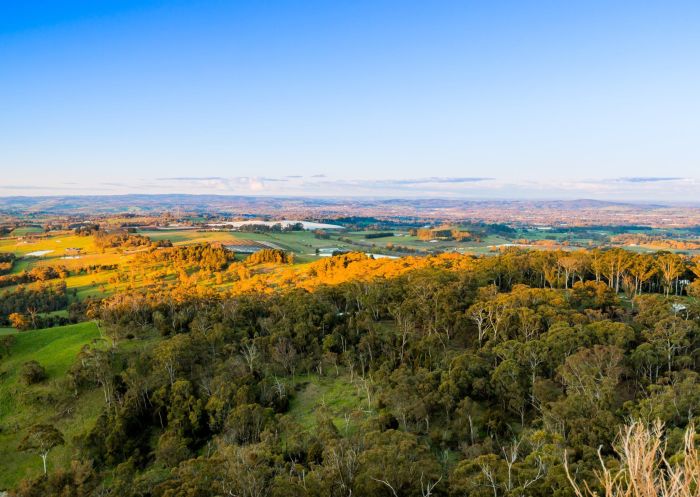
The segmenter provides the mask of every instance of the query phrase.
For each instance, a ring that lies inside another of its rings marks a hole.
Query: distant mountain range
[[[131,212],[137,214],[172,212],[234,217],[267,216],[306,219],[331,219],[335,217],[366,216],[381,218],[411,218],[448,221],[461,220],[517,224],[574,225],[608,225],[689,226],[700,225],[700,206],[606,201],[589,199],[569,200],[497,200],[370,198],[327,198],[204,195],[170,194],[156,195],[132,194],[134,195],[89,196],[0,197],[0,212],[5,214],[96,215]]]

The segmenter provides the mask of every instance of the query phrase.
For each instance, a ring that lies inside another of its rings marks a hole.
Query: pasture
[[[318,239],[313,232],[305,231],[259,233],[228,231],[169,230],[158,230],[156,231],[142,231],[138,233],[147,236],[154,240],[161,240],[168,239],[175,245],[186,245],[207,242],[211,243],[218,242],[225,244],[232,245],[245,241],[263,242],[293,253],[297,262],[307,262],[317,259],[316,249],[340,248],[344,250],[365,250],[361,245],[337,241],[335,234],[329,239]]]
[[[42,233],[44,231],[41,227],[37,226],[24,226],[13,229],[10,235],[16,237],[24,236],[32,234]]]
[[[313,431],[318,428],[318,416],[321,411],[325,411],[335,426],[342,433],[357,427],[358,421],[365,420],[369,413],[367,402],[361,379],[358,375],[353,382],[347,374],[320,376],[316,374],[309,374],[296,377],[292,386],[295,391],[290,402],[289,415],[306,430]]]
[[[65,375],[83,346],[99,340],[100,335],[96,325],[92,321],[79,324],[17,333],[9,355],[3,355],[0,361],[0,447],[0,454],[13,456],[3,458],[0,474],[0,490],[16,484],[22,477],[41,474],[41,459],[36,455],[17,451],[17,447],[25,433],[26,427],[36,423],[52,423],[63,433],[67,445],[54,449],[49,456],[50,468],[69,467],[72,451],[72,439],[90,427],[95,420],[102,406],[101,392],[97,389],[75,399],[65,383]],[[37,385],[23,386],[18,375],[22,365],[29,360],[36,360],[46,369],[47,379]]]

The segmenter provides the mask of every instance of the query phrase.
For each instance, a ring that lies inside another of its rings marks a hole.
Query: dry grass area
[[[565,463],[567,474],[577,497],[698,497],[700,493],[700,461],[695,444],[696,430],[692,425],[686,430],[682,452],[668,460],[666,456],[666,445],[662,423],[657,422],[650,426],[637,422],[623,428],[620,433],[619,441],[616,451],[620,466],[616,469],[609,469],[600,455],[602,469],[596,473],[598,484],[602,489],[602,493],[594,490],[585,482],[582,486],[574,481]]]

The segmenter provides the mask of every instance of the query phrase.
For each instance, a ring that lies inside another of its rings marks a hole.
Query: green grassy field
[[[13,265],[12,272],[17,273],[31,269],[37,266],[63,266],[70,270],[89,265],[105,265],[114,264],[126,260],[127,256],[121,254],[114,250],[107,251],[103,253],[96,250],[92,237],[77,236],[69,232],[57,232],[43,237],[19,240],[15,238],[8,238],[0,239],[0,252],[6,252],[13,253],[17,258]],[[79,258],[64,258],[67,248],[80,248],[83,252]],[[28,255],[36,252],[45,252],[38,256]]]
[[[24,227],[20,227],[13,230],[10,234],[15,237],[20,236],[25,236],[29,234],[40,233],[44,231],[43,229],[37,226],[26,226]]]
[[[108,282],[109,278],[118,272],[110,270],[89,274],[82,274],[70,276],[65,279],[69,295],[72,299],[72,292],[74,289],[77,293],[77,299],[82,300],[88,297],[103,296],[110,293],[115,288]]]
[[[96,418],[103,404],[100,391],[92,391],[75,400],[63,382],[66,371],[74,361],[82,346],[100,338],[95,323],[87,322],[74,325],[18,333],[10,355],[0,359],[0,454],[13,454],[0,462],[0,490],[11,487],[24,477],[41,474],[41,459],[36,455],[18,452],[17,447],[29,426],[38,422],[53,423],[63,434],[67,444],[53,450],[49,456],[49,465],[54,468],[60,466],[66,467],[70,464],[72,439],[89,428]],[[46,368],[48,378],[39,384],[26,387],[19,382],[18,374],[22,364],[30,360],[36,360]]]
[[[298,231],[278,233],[255,233],[224,231],[169,230],[161,230],[157,231],[143,231],[139,233],[156,240],[169,239],[175,245],[185,245],[206,242],[217,242],[233,244],[241,240],[247,240],[270,243],[284,250],[293,252],[297,262],[308,262],[319,258],[315,254],[316,249],[340,248],[346,250],[366,250],[362,246],[331,239],[318,239],[311,231]]]
[[[58,255],[63,255],[65,248],[80,248],[86,251],[90,251],[94,250],[94,243],[92,237],[80,236],[75,235],[70,232],[65,232],[53,233],[43,236],[19,240],[15,238],[5,238],[0,240],[0,251],[5,252],[11,252],[18,256],[37,251],[51,250],[52,252],[46,255],[52,257]]]
[[[336,427],[342,432],[346,429],[352,430],[358,416],[362,417],[366,416],[367,401],[362,392],[360,382],[352,383],[348,375],[332,376],[305,375],[295,377],[295,392],[290,403],[289,415],[298,423],[308,430],[313,430],[316,426],[318,409],[324,408],[329,412]]]
[[[408,231],[394,231],[394,236],[368,239],[365,236],[373,231],[350,232],[341,236],[349,239],[363,246],[365,251],[392,255],[401,254],[401,250],[395,251],[384,250],[388,243],[400,248],[404,247],[416,251],[418,255],[436,252],[449,251],[463,253],[485,254],[491,252],[494,247],[512,242],[510,240],[500,236],[492,235],[487,237],[481,241],[463,241],[439,240],[435,242],[422,240],[415,236],[410,235]]]
[[[77,300],[81,301],[87,297],[104,296],[113,292],[117,288],[109,282],[110,276],[115,275],[118,271],[110,270],[87,274],[70,275],[62,280],[65,281],[70,303]],[[30,284],[14,285],[0,288],[0,294],[12,292],[20,286],[31,286],[37,283],[28,283]],[[74,289],[76,293],[75,298],[73,294]]]

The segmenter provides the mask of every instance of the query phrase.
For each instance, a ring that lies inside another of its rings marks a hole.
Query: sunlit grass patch
[[[0,474],[0,489],[7,488],[17,483],[21,478],[39,474],[41,470],[40,460],[37,456],[17,451],[17,447],[28,426],[40,422],[52,423],[62,432],[66,441],[66,446],[55,448],[48,461],[51,467],[68,467],[72,452],[71,442],[75,436],[84,432],[95,420],[102,406],[103,400],[99,391],[89,392],[70,404],[67,409],[66,404],[45,400],[70,397],[62,382],[68,369],[72,364],[81,348],[99,337],[99,331],[94,323],[87,322],[73,325],[16,333],[16,341],[11,350],[11,355],[0,358],[0,454],[13,456],[3,457]],[[22,364],[30,360],[37,360],[46,370],[48,378],[40,384],[27,387],[20,384],[18,375]]]

